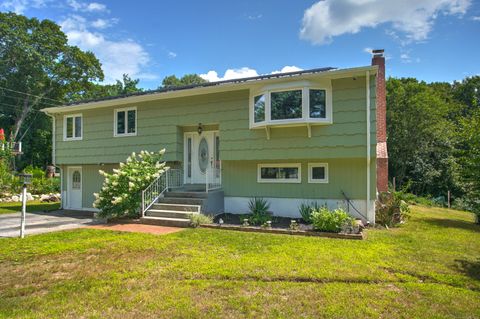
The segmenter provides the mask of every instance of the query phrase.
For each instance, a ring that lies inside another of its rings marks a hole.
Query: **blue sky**
[[[387,58],[387,75],[397,77],[414,77],[427,81],[452,81],[480,73],[479,53],[480,49],[480,2],[472,0],[331,0],[317,1],[294,0],[193,1],[167,0],[163,1],[45,0],[0,0],[0,11],[13,11],[32,17],[52,19],[61,25],[70,42],[84,49],[93,51],[103,64],[107,82],[112,82],[124,73],[140,79],[140,86],[150,89],[156,88],[164,77],[171,74],[198,73],[212,81],[282,71],[330,66],[341,68],[368,65],[370,61],[369,48],[385,48]]]

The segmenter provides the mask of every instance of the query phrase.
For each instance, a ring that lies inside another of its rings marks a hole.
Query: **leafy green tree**
[[[68,45],[67,38],[58,25],[49,20],[40,20],[11,13],[0,13],[0,108],[1,112],[0,125],[9,131],[13,140],[18,140],[29,135],[36,140],[26,140],[24,145],[25,155],[35,164],[39,164],[34,158],[42,157],[41,163],[50,161],[50,152],[44,148],[41,153],[31,154],[32,146],[37,143],[43,146],[49,144],[50,136],[51,124],[49,119],[37,110],[44,107],[60,105],[72,96],[84,91],[92,81],[98,81],[103,79],[103,74],[100,63],[93,53],[81,51],[78,47]]]
[[[102,97],[124,96],[132,93],[144,91],[143,89],[138,87],[139,79],[133,79],[127,74],[123,74],[123,80],[117,80],[115,84],[107,84],[89,83],[87,87],[84,91],[77,94],[76,96],[72,97],[73,101],[95,99],[104,98]]]
[[[398,79],[390,78],[387,82],[387,129],[389,153],[389,163],[390,175],[395,177],[400,186],[410,181],[412,182],[411,190],[416,194],[437,196],[446,194],[448,190],[459,191],[458,164],[454,154],[456,145],[454,136],[456,128],[450,118],[451,113],[457,106],[445,99],[443,95],[435,90],[435,86],[444,88],[442,92],[447,92],[447,88],[438,84],[432,86],[412,78]]]
[[[196,85],[199,84],[207,83],[208,81],[196,74],[187,74],[180,78],[180,79],[173,75],[168,76],[163,79],[161,88],[166,88],[182,86]]]

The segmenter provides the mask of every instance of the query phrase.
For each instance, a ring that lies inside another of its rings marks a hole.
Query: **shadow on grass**
[[[457,270],[465,274],[471,278],[480,281],[480,258],[475,261],[463,260],[455,260]]]
[[[423,221],[434,226],[453,228],[459,228],[476,232],[480,232],[480,225],[476,224],[472,221],[472,222],[454,219],[444,219],[428,218]]]
[[[60,206],[60,202],[52,203],[35,203],[29,204],[27,201],[27,207],[26,205],[27,212],[41,212],[58,210]],[[4,205],[0,205],[0,214],[3,213],[11,213],[20,212],[22,208],[21,204],[20,202],[15,204],[9,203]]]

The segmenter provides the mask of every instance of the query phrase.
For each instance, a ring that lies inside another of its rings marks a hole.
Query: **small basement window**
[[[83,119],[82,114],[75,114],[73,115],[66,115],[64,118],[64,139],[65,141],[72,140],[80,140],[82,139],[83,131]]]
[[[137,133],[136,127],[137,123],[136,115],[137,111],[136,107],[131,107],[133,108],[129,108],[117,109],[115,110],[114,131],[114,136],[135,136]]]
[[[308,166],[308,182],[311,183],[328,183],[328,164],[326,163],[309,163]]]
[[[258,164],[257,178],[257,182],[262,183],[301,183],[301,163],[288,163],[286,164]]]

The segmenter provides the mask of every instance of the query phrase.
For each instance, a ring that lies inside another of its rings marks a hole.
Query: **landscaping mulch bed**
[[[243,219],[248,218],[248,215],[225,213],[214,216],[214,223],[218,223],[220,217],[224,222],[226,224],[239,225],[243,225]],[[295,218],[276,216],[272,216],[272,228],[289,228],[292,219],[296,220],[300,224],[305,224],[302,218]]]
[[[255,226],[243,226],[243,219],[248,217],[245,215],[233,214],[227,213],[223,213],[214,217],[214,224],[202,224],[201,227],[208,228],[231,230],[247,232],[253,232],[294,235],[307,236],[347,239],[354,239],[361,240],[365,238],[365,236],[363,232],[356,234],[323,232],[313,231],[310,226],[305,225],[305,223],[302,218],[295,219],[301,228],[298,230],[294,230],[290,229],[290,223],[293,218],[276,216],[272,216],[272,227],[270,228]],[[220,225],[219,222],[221,218],[225,224]]]
[[[357,234],[337,233],[322,232],[307,230],[294,230],[283,228],[268,228],[253,226],[246,226],[227,224],[220,225],[218,224],[202,224],[201,227],[208,228],[230,230],[249,232],[267,233],[280,234],[295,235],[306,236],[325,237],[329,238],[350,239],[361,240],[365,237],[363,232]]]

